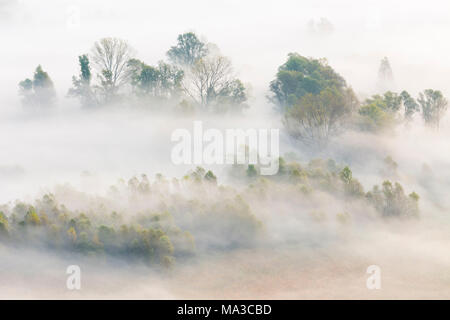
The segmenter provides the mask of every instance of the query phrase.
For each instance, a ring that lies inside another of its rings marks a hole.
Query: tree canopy
[[[56,94],[53,83],[47,72],[45,72],[42,68],[40,64],[36,69],[33,76],[33,80],[27,78],[19,83],[19,90],[20,94],[23,98],[22,102],[24,106],[34,107],[38,108],[47,107],[53,106],[56,98]]]
[[[167,55],[171,62],[183,66],[192,66],[199,60],[205,57],[208,53],[208,49],[205,43],[199,40],[196,34],[192,32],[187,32],[189,33],[180,34],[177,39],[177,45],[171,47],[167,54]]]
[[[273,94],[269,99],[274,103],[282,110],[288,109],[294,105],[306,94],[318,94],[322,91],[328,88],[335,88],[342,91],[346,86],[345,80],[327,64],[326,60],[320,59],[307,58],[302,56],[297,53],[289,53],[287,62],[280,66],[276,75],[276,79],[270,83],[270,89]]]

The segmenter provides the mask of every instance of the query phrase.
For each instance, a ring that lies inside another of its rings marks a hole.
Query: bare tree
[[[294,138],[309,146],[319,149],[326,147],[330,138],[340,133],[350,118],[353,111],[356,109],[358,102],[352,90],[349,88],[343,92],[338,91],[336,88],[332,89],[328,88],[317,95],[307,94],[302,97],[297,104],[290,108],[284,117],[283,122],[289,134]]]
[[[98,76],[101,82],[101,88],[105,96],[105,101],[110,101],[120,88],[129,81],[130,75],[128,71],[128,61],[133,57],[134,51],[128,44],[126,41],[116,38],[103,38],[94,44],[92,51],[92,59],[94,67],[98,71]]]
[[[239,80],[233,77],[231,63],[226,57],[220,56],[208,56],[197,61],[187,73],[187,75],[183,82],[183,89],[188,96],[196,103],[205,109],[209,106],[225,102],[235,104],[242,104],[246,99],[244,88]],[[240,90],[235,90],[238,83]]]

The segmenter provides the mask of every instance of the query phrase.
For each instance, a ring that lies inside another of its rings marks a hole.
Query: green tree
[[[3,236],[8,235],[8,230],[9,226],[8,219],[5,214],[1,211],[0,212],[0,237]]]
[[[177,39],[177,45],[171,47],[167,54],[171,62],[183,66],[192,66],[199,60],[203,58],[208,54],[208,50],[206,44],[199,40],[195,33],[191,32],[188,33],[180,34]]]
[[[80,68],[80,74],[78,78],[74,76],[72,78],[73,87],[69,89],[68,96],[71,97],[75,97],[79,99],[83,107],[92,107],[97,104],[95,95],[92,89],[91,85],[91,81],[92,77],[90,63],[88,56],[86,54],[78,57]]]
[[[447,101],[441,92],[437,90],[428,89],[421,93],[419,95],[418,101],[421,107],[422,111],[422,115],[425,122],[428,126],[433,127],[439,130],[439,126],[441,118],[442,118],[447,110]]]
[[[279,67],[276,77],[270,84],[270,89],[273,94],[269,99],[274,103],[283,111],[297,104],[302,97],[307,94],[311,94],[316,95],[328,88],[335,88],[342,91],[346,86],[345,80],[328,65],[326,59],[319,59],[307,58],[295,53],[289,53],[287,62]]]
[[[141,97],[149,97],[165,99],[175,98],[179,96],[181,89],[181,82],[184,76],[184,72],[175,66],[172,66],[160,61],[156,67],[152,67],[137,59],[132,59],[127,63],[130,69],[132,85],[136,94]]]
[[[206,181],[210,182],[214,184],[217,184],[217,178],[211,170],[209,170],[205,175],[204,177]]]
[[[36,69],[34,73],[33,80],[27,79],[19,83],[19,93],[23,98],[22,102],[24,106],[39,107],[37,108],[48,107],[53,106],[56,98],[56,94],[53,83],[47,72],[45,72],[42,68],[40,64]]]
[[[404,109],[404,117],[406,121],[410,121],[415,113],[419,111],[420,111],[419,105],[414,98],[410,96],[411,95],[405,90],[400,93]]]
[[[258,173],[255,167],[255,165],[251,164],[249,165],[248,166],[248,167],[246,171],[247,177],[254,177],[258,175]]]
[[[372,131],[377,131],[386,129],[392,127],[396,123],[397,117],[397,113],[400,109],[402,101],[402,97],[395,93],[389,91],[382,95],[375,95],[370,98],[365,100],[364,104],[359,108],[359,114],[361,117],[360,125],[363,130]]]
[[[365,195],[367,198],[384,217],[417,217],[419,214],[419,209],[418,205],[419,197],[414,191],[406,197],[403,187],[397,182],[393,184],[391,181],[387,180],[383,182],[381,190],[378,186],[374,186],[373,190]]]
[[[41,225],[41,220],[36,212],[35,208],[30,206],[25,216],[24,220],[26,225],[30,225],[35,226]]]
[[[349,184],[351,182],[352,178],[352,172],[348,166],[347,166],[340,172],[340,177],[341,179],[345,184]]]
[[[339,176],[341,180],[344,184],[344,191],[345,195],[352,197],[360,197],[364,195],[364,189],[360,182],[356,179],[352,177],[352,172],[348,166],[344,167],[339,173]]]

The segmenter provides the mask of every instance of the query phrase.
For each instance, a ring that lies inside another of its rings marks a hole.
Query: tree
[[[331,137],[339,133],[343,128],[349,119],[356,105],[348,102],[354,100],[346,98],[346,95],[354,95],[350,88],[343,93],[334,88],[328,88],[317,94],[309,93],[305,95],[293,106],[287,111],[284,117],[284,124],[290,135],[307,145],[319,148],[325,147]]]
[[[317,22],[314,20],[310,20],[308,24],[308,28],[310,33],[312,34],[321,35],[323,36],[332,34],[334,30],[334,26],[333,25],[327,18],[321,17]]]
[[[418,104],[413,97],[412,98],[408,92],[404,90],[400,94],[402,101],[404,109],[404,117],[406,121],[410,121],[415,113],[419,111],[420,109]]]
[[[77,239],[77,233],[74,227],[70,227],[67,231],[66,233],[69,240],[73,243],[75,243]]]
[[[37,226],[41,224],[41,221],[37,213],[36,212],[34,207],[30,207],[27,212],[24,219],[26,225],[30,225]]]
[[[251,177],[250,178],[254,177],[258,175],[258,171],[256,170],[255,165],[251,164],[249,164],[247,169],[246,172],[247,177]]]
[[[426,124],[439,130],[439,124],[441,119],[445,113],[447,109],[447,101],[441,92],[437,90],[427,89],[423,93],[419,93],[418,101],[421,107],[422,111],[422,115],[424,120]]]
[[[36,69],[34,73],[33,80],[27,79],[19,83],[19,93],[23,98],[22,102],[24,106],[38,107],[39,108],[53,106],[55,101],[56,94],[54,88],[53,82],[47,73],[42,69],[40,64]]]
[[[378,72],[378,87],[379,91],[384,92],[392,89],[394,83],[393,74],[389,61],[387,57],[384,57],[381,61]]]
[[[143,97],[145,96],[150,97],[166,99],[177,97],[181,90],[181,82],[184,76],[184,72],[176,67],[160,61],[156,67],[152,67],[137,59],[131,59],[128,63],[131,74],[131,82],[135,92],[138,96]]]
[[[403,187],[398,183],[393,183],[388,180],[383,182],[381,190],[378,186],[374,186],[373,190],[366,194],[367,198],[384,217],[417,217],[419,214],[419,209],[418,205],[419,197],[417,193],[413,192],[407,196],[405,195]]]
[[[176,46],[171,47],[167,54],[171,62],[183,66],[192,66],[199,60],[203,58],[208,54],[208,50],[206,44],[199,40],[195,33],[190,32],[188,33],[180,34],[177,39],[178,42]]]
[[[363,195],[364,195],[364,191],[363,187],[360,182],[352,177],[352,172],[348,166],[344,167],[339,173],[339,175],[341,180],[344,184],[344,191],[345,195],[353,197],[359,197]]]
[[[134,54],[134,50],[130,47],[126,41],[116,38],[103,38],[94,44],[92,51],[92,58],[94,67],[97,71],[100,82],[100,88],[102,91],[106,103],[111,101],[117,94],[120,88],[124,86],[130,80],[130,73],[128,67],[128,63]]]
[[[8,230],[9,226],[8,219],[2,211],[0,211],[0,240],[2,236],[8,235]]]
[[[91,107],[96,105],[96,98],[94,93],[91,87],[91,81],[92,77],[90,63],[88,56],[86,54],[78,57],[79,62],[80,66],[80,74],[78,78],[74,76],[72,78],[73,88],[70,88],[68,94],[69,97],[75,97],[79,99],[83,107]]]
[[[204,178],[205,180],[214,184],[217,184],[217,178],[211,170],[210,170],[205,174]]]
[[[295,53],[289,53],[287,62],[279,67],[276,77],[270,84],[270,89],[274,95],[268,98],[282,110],[280,111],[285,111],[297,103],[305,94],[312,94],[316,95],[326,89],[335,87],[339,90],[344,90],[346,87],[346,81],[328,65],[325,59],[319,59],[307,58]]]
[[[395,93],[389,91],[382,95],[375,95],[368,99],[367,98],[359,110],[360,120],[361,120],[360,125],[363,130],[372,131],[376,131],[390,128],[396,121],[397,112],[399,111],[402,103],[402,97]]]
[[[233,77],[231,63],[228,59],[222,56],[209,56],[197,61],[187,74],[182,84],[185,93],[198,105],[203,109],[212,108],[219,108],[225,105],[229,106],[233,105],[241,108],[246,106],[245,103],[247,97],[245,88],[240,80]]]

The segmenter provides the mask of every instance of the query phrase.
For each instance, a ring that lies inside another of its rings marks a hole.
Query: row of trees
[[[178,35],[177,44],[168,50],[167,55],[169,62],[160,61],[155,67],[135,58],[135,51],[125,40],[114,38],[103,38],[95,43],[90,54],[83,54],[78,57],[80,69],[79,75],[72,78],[73,87],[69,89],[68,96],[79,99],[82,106],[89,108],[113,104],[122,101],[124,97],[130,98],[136,102],[146,106],[158,103],[167,102],[175,105],[186,106],[207,111],[214,110],[226,111],[231,110],[240,110],[246,107],[247,95],[247,90],[241,81],[235,77],[230,60],[220,54],[218,49],[212,44],[201,41],[193,32]],[[22,81],[19,85],[24,105],[41,108],[54,105],[56,96],[53,83],[47,73],[43,71],[42,67],[38,66],[35,72],[33,80],[29,79]]]
[[[79,212],[70,210],[65,206],[57,201],[54,194],[46,194],[32,205],[28,203],[18,202],[12,207],[3,206],[0,211],[0,243],[11,245],[45,247],[57,251],[74,252],[87,255],[112,256],[130,261],[139,261],[149,264],[158,264],[169,267],[173,264],[176,256],[183,256],[194,253],[194,240],[191,234],[180,229],[173,223],[173,219],[168,212],[146,214],[144,219],[140,216],[125,220],[123,215],[114,211],[109,213]]]
[[[280,165],[278,175],[261,177],[256,166],[249,165],[245,171],[246,178],[253,183],[252,188],[257,190],[260,188],[266,188],[268,180],[279,182],[284,182],[296,186],[295,190],[309,196],[320,191],[325,192],[343,200],[347,203],[353,201],[362,202],[365,207],[369,206],[375,209],[378,214],[383,217],[390,217],[411,218],[419,216],[419,195],[414,192],[406,194],[401,184],[397,182],[393,182],[389,180],[384,180],[381,187],[375,184],[371,190],[366,192],[362,184],[353,175],[351,169],[347,166],[341,166],[332,160],[314,159],[305,165],[302,165],[295,161],[287,162],[283,157],[278,160]],[[386,157],[385,162],[387,167],[397,164],[390,157]],[[234,170],[240,172],[240,176],[244,175],[244,168],[234,167]],[[276,191],[271,191],[271,198]],[[236,178],[239,174],[234,173]]]
[[[441,120],[447,109],[447,101],[440,91],[431,89],[424,90],[415,100],[406,90],[399,93],[388,91],[381,95],[375,95],[361,103],[343,78],[327,64],[327,60],[321,59],[306,58],[296,53],[290,53],[287,62],[280,66],[275,79],[269,84],[272,94],[269,98],[276,106],[283,116],[284,123],[287,130],[292,136],[306,144],[321,148],[327,144],[330,138],[350,126],[356,129],[372,131],[378,131],[390,128],[395,124],[402,122],[410,123],[415,113],[420,113],[426,125],[438,129]],[[392,73],[388,60],[383,58],[380,69],[381,80],[392,81]]]
[[[220,111],[241,110],[247,106],[247,90],[241,81],[234,76],[231,62],[219,53],[217,47],[210,43],[202,42],[193,32],[178,35],[177,44],[167,51],[168,62],[160,61],[155,67],[135,58],[135,51],[123,40],[115,38],[104,38],[95,43],[90,54],[79,55],[80,74],[72,78],[73,87],[69,89],[68,95],[78,99],[83,107],[90,108],[123,102],[124,97],[139,105],[146,106],[163,106],[167,103],[185,110]],[[410,123],[416,113],[420,114],[427,126],[439,129],[440,122],[447,109],[447,101],[439,90],[427,89],[420,93],[416,99],[405,90],[398,93],[390,91],[375,95],[360,102],[353,90],[341,76],[323,59],[316,59],[304,57],[296,53],[290,53],[285,63],[279,67],[276,77],[270,84],[272,94],[269,98],[283,116],[284,125],[291,136],[310,146],[321,148],[327,145],[329,139],[348,127],[355,129],[369,131],[379,131],[391,128],[398,123]],[[56,97],[53,83],[48,74],[38,65],[32,79],[23,80],[19,85],[24,104],[39,108],[53,105]],[[393,80],[391,66],[385,57],[381,63],[379,73],[379,87],[388,87]]]

